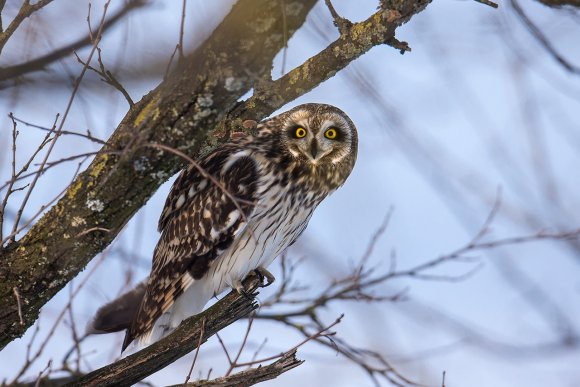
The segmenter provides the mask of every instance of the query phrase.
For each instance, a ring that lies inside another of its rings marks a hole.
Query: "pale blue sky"
[[[402,270],[453,251],[467,244],[482,226],[501,186],[501,207],[485,242],[540,232],[579,229],[580,76],[567,73],[530,36],[507,2],[495,10],[472,1],[440,0],[399,29],[397,37],[410,43],[413,51],[402,56],[389,46],[377,47],[318,88],[283,108],[306,102],[331,103],[343,109],[357,125],[360,138],[359,159],[346,185],[319,207],[301,241],[289,250],[291,259],[306,256],[299,273],[302,282],[311,284],[310,294],[316,294],[329,281],[348,272],[391,207],[395,210],[388,228],[376,247],[371,263],[386,271],[393,251]],[[430,386],[440,385],[442,372],[447,371],[447,386],[574,386],[580,378],[580,347],[539,351],[534,346],[554,343],[560,336],[556,328],[567,322],[573,331],[580,331],[580,254],[565,242],[543,241],[470,253],[475,262],[451,262],[430,273],[441,275],[460,275],[481,264],[476,274],[460,282],[398,279],[375,289],[378,294],[393,294],[406,288],[406,300],[398,303],[334,303],[322,313],[329,324],[342,312],[345,320],[337,327],[338,335],[351,343],[381,352],[405,376]],[[126,66],[142,61],[167,59],[177,41],[181,2],[154,1],[152,6],[132,16],[128,25],[118,27],[102,43],[106,62]],[[9,178],[9,110],[30,122],[50,126],[56,112],[63,112],[70,91],[48,85],[39,91],[0,90],[0,177]],[[325,384],[338,386],[373,385],[363,372],[329,350],[310,342],[298,351],[305,364],[264,385],[284,386]],[[96,135],[107,138],[128,107],[121,95],[103,85],[83,89],[64,129],[84,131],[87,127]],[[156,223],[171,182],[166,183],[128,225],[113,246],[135,253],[140,261],[137,280],[146,275],[151,253],[157,240]],[[578,12],[552,10],[532,1],[522,1],[522,6],[567,59],[580,65]],[[99,305],[117,295],[124,279],[124,262],[113,254],[107,257],[79,297],[75,312],[78,324],[84,325]],[[286,70],[298,65],[338,36],[322,1],[288,44]],[[202,38],[220,19],[231,2],[188,2],[186,44]],[[50,34],[32,41],[42,51],[86,32],[86,6],[71,2],[76,20],[50,26]],[[255,347],[267,336],[269,352],[275,353],[295,345],[302,338],[275,324],[257,324],[249,342]],[[71,164],[47,173],[32,199],[27,216],[65,187],[76,166]],[[119,350],[122,336],[94,337],[85,342],[88,362],[93,366],[103,365]],[[24,355],[32,330],[0,352],[0,378],[9,377]],[[202,348],[194,375],[212,368],[215,377],[226,365],[223,353],[214,339]],[[353,20],[362,20],[376,8],[376,1],[333,1],[339,13]],[[149,379],[159,385],[183,382],[192,358],[187,356]],[[29,375],[34,375],[44,368],[51,354],[58,360],[71,344],[67,327],[61,326],[48,352]],[[97,146],[75,137],[65,137],[57,144],[57,157],[95,150]],[[155,86],[161,75],[121,79],[135,100]],[[41,331],[43,335],[69,295],[65,289],[42,310]],[[22,159],[34,149],[41,133],[22,127],[19,148]],[[242,338],[247,323],[241,321],[223,332],[224,341],[235,348]],[[29,49],[7,45],[0,66],[28,56]],[[379,98],[368,88],[357,89],[352,80],[359,76],[375,88]],[[273,72],[275,78],[280,74],[281,56],[277,57]],[[102,2],[92,4],[95,19]],[[79,66],[68,62],[73,75]],[[48,6],[46,18],[54,15]],[[261,299],[274,290],[266,289]]]

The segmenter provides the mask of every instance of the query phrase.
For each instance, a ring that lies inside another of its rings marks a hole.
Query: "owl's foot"
[[[273,274],[263,267],[261,266],[254,270],[259,279],[261,284],[260,287],[266,287],[272,284],[275,280],[275,278]],[[268,280],[266,281],[268,282],[264,283],[264,279]]]
[[[253,298],[252,294],[247,291],[240,280],[237,280],[232,284],[232,288],[239,294],[248,300],[253,300]]]

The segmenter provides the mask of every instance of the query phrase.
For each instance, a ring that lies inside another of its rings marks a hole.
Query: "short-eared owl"
[[[279,254],[296,240],[304,230],[315,209],[322,200],[343,184],[353,169],[357,154],[357,131],[349,117],[337,107],[321,104],[305,104],[257,124],[255,135],[239,138],[220,147],[199,161],[203,173],[193,166],[183,170],[173,185],[160,218],[158,228],[162,234],[154,252],[152,270],[148,280],[135,289],[100,309],[88,330],[93,333],[104,333],[127,329],[123,350],[136,338],[144,346],[169,333],[184,319],[201,311],[210,298],[229,287],[242,291],[241,280],[252,271],[257,270],[267,276],[272,276],[265,269]]]

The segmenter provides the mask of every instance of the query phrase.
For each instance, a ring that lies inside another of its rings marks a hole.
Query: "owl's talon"
[[[261,266],[254,270],[259,279],[261,284],[260,287],[267,287],[271,285],[275,280],[275,278],[273,274],[263,267]],[[264,279],[268,280],[266,281],[268,282],[264,283]]]
[[[251,293],[247,292],[243,285],[241,281],[237,280],[232,286],[235,291],[240,295],[247,299],[248,300],[253,300]]]

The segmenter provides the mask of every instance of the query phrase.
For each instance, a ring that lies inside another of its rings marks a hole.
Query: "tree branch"
[[[420,0],[398,2],[399,8],[381,9],[365,20],[358,23],[352,23],[348,29],[343,28],[340,37],[323,50],[276,81],[266,83],[265,87],[257,90],[252,97],[239,106],[229,115],[233,119],[231,123],[235,128],[241,126],[241,121],[264,117],[289,102],[308,92],[340,71],[353,61],[367,52],[374,46],[386,44],[401,50],[400,43],[395,38],[396,28],[407,22],[411,17],[420,12],[429,4],[431,0]]]
[[[269,365],[261,366],[257,368],[251,368],[241,372],[224,377],[220,377],[212,380],[202,380],[194,382],[169,386],[170,387],[177,387],[181,386],[190,387],[226,387],[249,386],[265,381],[274,379],[283,373],[296,367],[304,362],[296,358],[296,350],[287,352],[277,360]]]
[[[54,0],[40,0],[33,4],[28,1],[24,1],[20,8],[18,13],[12,21],[5,30],[0,29],[0,55],[4,47],[7,42],[16,30],[24,20],[53,1]],[[4,4],[2,1],[2,7]],[[1,28],[1,22],[0,25]]]
[[[47,54],[20,64],[0,68],[0,82],[10,80],[28,73],[44,70],[49,65],[69,55],[80,48],[92,45],[90,33],[76,41],[55,50]],[[144,0],[131,0],[124,5],[120,10],[104,23],[103,31],[106,31],[119,21],[123,19],[130,11],[143,7],[147,4]]]
[[[234,322],[247,316],[258,307],[254,299],[257,294],[256,290],[260,284],[258,277],[252,276],[244,280],[244,287],[252,298],[247,298],[233,291],[211,307],[199,314],[191,317],[182,322],[172,334],[136,353],[126,357],[116,362],[89,373],[66,386],[130,386],[172,363],[176,360],[196,349],[199,344],[204,342],[217,332]]]

